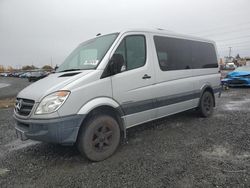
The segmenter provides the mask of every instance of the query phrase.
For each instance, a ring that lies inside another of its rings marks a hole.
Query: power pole
[[[51,67],[53,67],[52,59],[52,55],[51,58]]]
[[[229,47],[229,59],[231,56],[231,51],[232,47]]]

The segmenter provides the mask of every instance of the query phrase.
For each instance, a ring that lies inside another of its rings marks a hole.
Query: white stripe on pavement
[[[0,88],[4,88],[5,87],[10,86],[10,84],[0,83]]]

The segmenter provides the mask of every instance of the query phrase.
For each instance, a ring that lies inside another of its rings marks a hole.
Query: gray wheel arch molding
[[[91,99],[91,100],[84,104],[78,112],[77,114],[85,115],[86,118],[88,115],[89,114],[96,109],[103,107],[108,107],[112,108],[115,113],[118,114],[121,121],[117,122],[120,124],[121,131],[123,131],[124,138],[126,138],[126,127],[124,117],[123,119],[124,113],[119,103],[117,102],[113,99],[109,97],[99,97],[97,98]]]

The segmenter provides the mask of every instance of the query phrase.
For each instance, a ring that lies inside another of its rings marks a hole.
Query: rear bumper
[[[14,118],[16,121],[15,129],[20,132],[20,131],[29,139],[46,142],[52,143],[67,144],[71,144],[75,143],[77,138],[78,132],[85,115],[75,115],[57,118],[49,119],[31,119],[27,120],[21,119],[17,117],[14,114]]]

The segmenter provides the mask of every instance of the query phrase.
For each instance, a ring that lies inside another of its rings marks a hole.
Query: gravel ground
[[[91,162],[80,156],[76,148],[30,141],[22,142],[16,139],[13,127],[14,123],[12,116],[12,109],[0,109],[0,187],[104,187],[250,187],[250,89],[236,88],[223,92],[222,96],[219,100],[213,116],[209,118],[199,118],[196,113],[190,111],[158,120],[135,127],[128,130],[128,143],[121,145],[116,153],[110,158],[104,161],[96,163]]]
[[[13,77],[9,77],[5,78],[6,77],[0,77],[0,86],[4,84],[9,85],[6,87],[0,88],[0,99],[7,98],[15,97],[18,93],[21,90],[25,87],[29,85],[28,79],[22,79]]]

